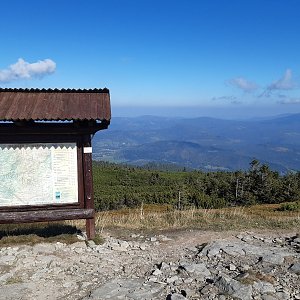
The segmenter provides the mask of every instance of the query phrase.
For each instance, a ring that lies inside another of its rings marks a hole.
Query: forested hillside
[[[267,166],[254,159],[249,165],[248,171],[225,172],[179,171],[158,171],[142,168],[125,166],[103,162],[95,162],[93,167],[95,198],[95,206],[97,210],[118,209],[124,207],[135,207],[142,204],[157,203],[169,204],[181,209],[191,206],[199,208],[217,208],[235,205],[247,205],[259,203],[279,203],[287,201],[294,201],[300,199],[300,172],[296,173],[289,173],[284,176],[280,176],[278,172],[272,170]]]

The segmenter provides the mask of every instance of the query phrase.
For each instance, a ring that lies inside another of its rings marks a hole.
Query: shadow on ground
[[[79,234],[82,232],[74,226],[64,224],[53,224],[43,223],[41,224],[25,224],[11,225],[13,224],[5,225],[0,225],[0,241],[4,238],[12,237],[29,236],[35,236],[46,239],[63,235],[72,235]]]

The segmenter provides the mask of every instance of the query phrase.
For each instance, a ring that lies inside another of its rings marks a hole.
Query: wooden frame
[[[108,124],[81,121],[83,122],[63,123],[36,123],[32,122],[10,123],[0,123],[0,144],[5,144],[10,143],[14,144],[27,143],[60,143],[75,142],[77,146],[78,189],[78,203],[25,206],[0,207],[0,223],[14,223],[37,222],[76,219],[86,219],[86,230],[88,239],[93,239],[95,236],[95,218],[93,189],[92,166],[92,153],[85,153],[85,149],[91,146],[91,134],[94,134],[98,130],[107,128]]]

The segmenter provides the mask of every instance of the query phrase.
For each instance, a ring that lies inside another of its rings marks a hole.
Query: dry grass
[[[280,211],[277,210],[280,205],[259,205],[247,207],[238,207],[219,209],[199,209],[191,208],[187,210],[176,210],[167,205],[145,205],[139,208],[100,212],[96,214],[96,228],[100,235],[103,230],[114,228],[122,230],[148,230],[146,231],[159,230],[195,229],[221,231],[226,230],[267,229],[287,229],[300,230],[300,212]],[[54,223],[31,224],[9,225],[0,225],[0,246],[15,244],[34,244],[40,242],[45,242],[60,241],[66,243],[73,243],[79,240],[75,237],[81,230],[85,230],[85,220],[77,220]],[[103,242],[100,237],[99,243]]]
[[[186,210],[173,210],[168,207],[163,209],[159,206],[152,206],[150,208],[146,206],[142,209],[129,209],[121,211],[108,211],[98,213],[96,217],[96,227],[101,230],[111,227],[120,227],[130,229],[175,229],[190,228],[206,230],[228,230],[256,228],[265,229],[279,229],[300,228],[300,212],[285,212],[277,211],[278,205],[259,205],[248,207],[239,207],[219,209],[197,209],[193,208]]]
[[[16,284],[21,283],[24,281],[19,277],[10,277],[10,278],[6,280],[5,284],[7,285],[12,284]]]
[[[254,282],[263,281],[268,282],[272,284],[275,284],[276,280],[275,279],[272,275],[268,274],[264,274],[258,271],[259,272],[255,272],[251,270],[250,270],[244,275],[248,275],[246,276],[241,278],[237,278],[238,280],[239,281],[244,284],[248,284],[252,285]]]

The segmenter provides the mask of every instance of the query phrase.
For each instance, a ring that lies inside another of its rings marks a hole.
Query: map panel
[[[49,204],[65,204],[78,202],[78,185],[77,162],[77,148],[76,143],[31,143],[29,144],[0,144],[0,206],[40,205]]]

